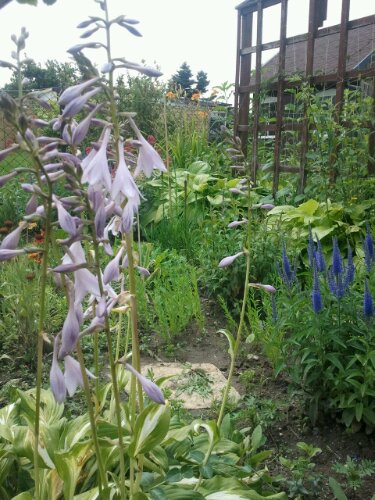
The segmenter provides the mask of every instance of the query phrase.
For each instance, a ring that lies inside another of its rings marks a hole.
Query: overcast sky
[[[235,8],[241,1],[234,0],[109,0],[111,18],[122,13],[141,22],[138,26],[143,38],[134,37],[121,28],[115,28],[113,35],[113,56],[124,57],[135,62],[140,62],[143,58],[149,66],[157,62],[164,74],[163,79],[167,80],[186,60],[195,75],[200,70],[207,72],[211,87],[221,84],[225,81],[234,82],[235,74],[235,64],[237,13]],[[60,62],[69,61],[68,48],[83,41],[79,39],[80,31],[76,29],[77,24],[91,15],[100,15],[101,11],[94,0],[59,0],[49,8],[39,0],[39,7],[18,4],[14,1],[0,11],[0,59],[10,60],[10,53],[14,46],[10,39],[12,33],[18,34],[23,25],[30,33],[26,49],[27,56],[42,64],[49,59],[55,59]],[[289,36],[307,31],[308,0],[289,0],[289,11],[288,32]],[[266,9],[264,16],[264,42],[278,38],[279,26],[279,6]],[[356,18],[375,13],[375,0],[352,0],[350,19]],[[339,23],[341,0],[328,0],[329,11],[326,25]],[[100,50],[87,50],[86,54],[99,65],[105,61]],[[0,86],[10,79],[10,71],[0,68]],[[101,41],[97,32],[89,41]]]

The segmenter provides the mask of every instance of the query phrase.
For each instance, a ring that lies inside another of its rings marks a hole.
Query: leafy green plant
[[[279,459],[280,463],[287,474],[286,478],[280,478],[281,483],[287,485],[289,492],[289,498],[299,498],[303,495],[321,498],[322,475],[314,471],[316,465],[313,460],[322,450],[304,442],[298,442],[296,446],[299,450],[299,455],[295,458],[288,458],[281,456]]]
[[[370,460],[363,459],[359,461],[348,456],[345,463],[337,463],[332,467],[333,471],[343,477],[343,481],[339,483],[340,486],[351,492],[355,492],[361,488],[366,477],[371,477],[375,472],[375,462]],[[333,478],[330,478],[330,482],[331,488],[336,496],[337,497],[336,491],[340,491],[337,488],[337,482],[332,481]]]
[[[174,251],[152,251],[152,247],[143,245],[143,251],[144,261],[151,271],[151,276],[145,280],[140,277],[137,281],[140,298],[139,307],[140,321],[146,325],[148,330],[157,333],[163,342],[172,346],[175,340],[186,328],[194,318],[199,331],[203,330],[203,319],[197,285],[197,280],[194,268],[188,264],[187,259],[179,255]]]

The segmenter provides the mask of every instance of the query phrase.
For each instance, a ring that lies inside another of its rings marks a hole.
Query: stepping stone
[[[190,410],[197,410],[210,408],[214,400],[222,401],[223,391],[227,380],[220,370],[214,365],[210,363],[197,363],[187,364],[173,362],[169,363],[159,362],[154,364],[148,364],[142,365],[142,374],[146,376],[151,373],[153,379],[169,376],[173,376],[162,384],[163,389],[169,389],[171,394],[166,397],[170,400],[177,400],[181,401],[184,408]],[[240,395],[232,386],[229,393],[229,400],[233,402],[238,402]]]

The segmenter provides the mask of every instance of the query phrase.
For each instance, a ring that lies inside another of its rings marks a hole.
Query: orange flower
[[[198,111],[197,114],[199,117],[203,119],[207,117],[207,112],[202,111]]]
[[[32,260],[33,260],[39,264],[40,264],[42,260],[42,256],[40,252],[34,252],[36,253],[31,253],[27,255],[28,258]]]
[[[0,227],[0,234],[7,234],[9,231],[8,227]]]
[[[198,101],[200,99],[201,95],[199,92],[197,92],[193,94],[191,98],[191,100],[196,101]]]
[[[11,227],[13,226],[13,222],[10,220],[5,220],[4,222],[4,226]]]
[[[170,91],[166,93],[166,97],[169,99],[174,99],[176,98],[176,94],[174,92]]]

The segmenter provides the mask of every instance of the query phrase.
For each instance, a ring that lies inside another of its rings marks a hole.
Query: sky
[[[163,73],[162,79],[166,81],[178,70],[183,62],[188,62],[194,75],[201,70],[206,72],[210,81],[209,88],[222,85],[224,82],[233,83],[235,78],[235,67],[237,19],[236,7],[241,0],[108,0],[111,17],[124,14],[141,22],[136,26],[142,34],[142,38],[131,36],[124,28],[116,27],[113,32],[113,55],[135,62],[145,61],[150,66],[157,64]],[[42,64],[49,59],[54,59],[60,62],[70,61],[67,49],[75,44],[85,42],[78,37],[84,30],[79,30],[75,27],[90,15],[101,15],[101,10],[95,0],[57,0],[53,6],[47,6],[39,0],[38,7],[19,4],[14,0],[0,11],[0,60],[10,60],[10,52],[15,48],[9,37],[14,33],[18,35],[23,25],[30,33],[25,51],[26,56]],[[307,32],[308,0],[289,0],[288,36]],[[264,43],[278,38],[279,26],[279,6],[266,9],[264,16]],[[371,0],[352,0],[350,15],[352,19],[375,13],[375,2]],[[325,26],[339,23],[341,0],[328,0],[328,18]],[[100,67],[105,60],[104,54],[100,49],[84,52]],[[9,81],[10,71],[0,67],[0,86]],[[89,41],[101,41],[100,36],[97,32]],[[275,53],[269,52],[264,61]]]

